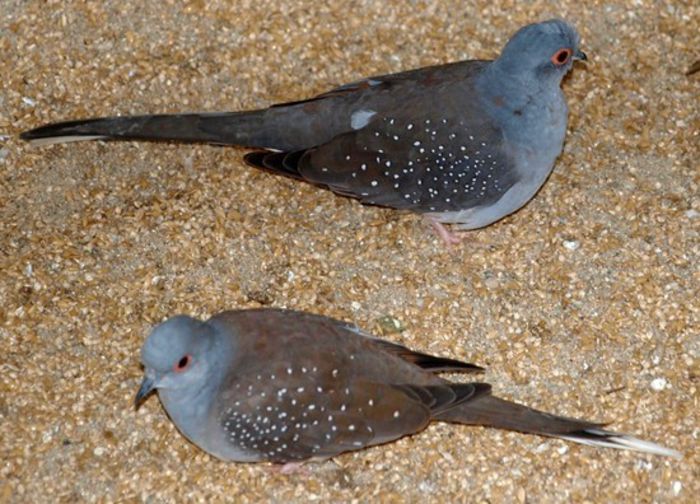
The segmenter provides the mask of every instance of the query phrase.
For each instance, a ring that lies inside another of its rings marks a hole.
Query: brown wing
[[[216,317],[215,324],[225,319],[228,327],[241,336],[237,341],[241,355],[256,355],[257,359],[236,361],[224,384],[214,414],[237,448],[261,452],[267,460],[282,462],[328,456],[392,440],[422,430],[433,416],[487,390],[489,386],[480,384],[452,384],[440,379],[411,360],[427,359],[426,364],[451,366],[453,362],[411,352],[403,347],[367,337],[338,320],[304,313],[262,309],[227,313]]]
[[[433,417],[461,403],[489,392],[490,386],[483,384],[444,384],[423,386],[418,385],[378,383],[351,376],[346,370],[341,371],[325,366],[314,366],[310,362],[309,366],[278,368],[275,373],[265,369],[260,375],[247,374],[235,380],[237,390],[245,391],[245,397],[235,401],[222,397],[219,414],[220,423],[231,435],[230,439],[241,449],[261,452],[266,460],[282,463],[319,457],[324,458],[397,439],[423,430]]]
[[[414,351],[404,346],[384,340],[379,339],[375,339],[376,344],[385,350],[394,354],[409,362],[429,371],[436,373],[450,372],[459,373],[476,373],[485,371],[485,369],[477,365],[453,359],[441,357]]]
[[[253,165],[295,177],[330,189],[339,194],[356,198],[364,203],[420,212],[456,211],[489,204],[500,199],[518,180],[519,174],[513,167],[514,161],[504,147],[503,134],[483,108],[470,82],[447,81],[436,84],[422,93],[407,93],[403,101],[390,107],[373,107],[371,100],[356,109],[365,114],[366,124],[337,135],[325,143],[301,151],[247,155],[246,160]]]

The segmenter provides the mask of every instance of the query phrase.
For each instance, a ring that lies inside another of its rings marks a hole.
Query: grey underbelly
[[[430,218],[434,219],[442,223],[455,224],[460,229],[467,230],[476,229],[487,226],[520,209],[538,192],[552,171],[553,163],[548,169],[542,170],[540,175],[522,179],[517,182],[492,204],[468,208],[463,210],[433,213],[425,214]]]

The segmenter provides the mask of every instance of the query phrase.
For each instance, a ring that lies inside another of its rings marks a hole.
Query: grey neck
[[[566,127],[568,111],[564,97],[560,87],[561,76],[553,75],[544,79],[536,79],[532,76],[511,73],[504,69],[502,64],[497,59],[478,77],[476,85],[483,100],[487,101],[485,109],[489,111],[495,121],[502,129],[509,142],[533,147],[552,148],[554,143],[561,146]]]

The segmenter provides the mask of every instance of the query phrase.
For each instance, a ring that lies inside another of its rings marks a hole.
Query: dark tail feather
[[[22,133],[19,137],[37,145],[84,140],[109,139],[197,142],[228,145],[267,147],[264,136],[263,117],[264,111],[187,114],[132,116],[101,118],[72,121],[50,124]]]
[[[254,167],[299,180],[304,180],[298,169],[298,162],[305,153],[304,149],[299,151],[285,152],[255,151],[247,154],[243,157],[245,162]]]
[[[464,403],[454,408],[436,415],[437,420],[466,424],[487,426],[564,439],[582,444],[599,447],[605,447],[637,451],[678,458],[682,456],[680,452],[630,436],[602,429],[603,424],[595,423],[553,415],[535,410],[519,404],[487,395]]]

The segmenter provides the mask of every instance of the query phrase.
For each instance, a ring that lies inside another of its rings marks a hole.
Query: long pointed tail
[[[62,122],[47,125],[22,133],[19,137],[36,145],[44,145],[64,142],[101,139],[145,140],[165,140],[259,147],[273,146],[277,138],[267,138],[272,136],[264,126],[264,110],[244,112],[129,116],[100,118]]]
[[[638,451],[677,458],[683,457],[680,452],[630,436],[602,429],[603,424],[595,423],[548,414],[513,402],[486,395],[460,405],[437,416],[437,420],[466,424],[481,425],[564,439],[586,445]]]

